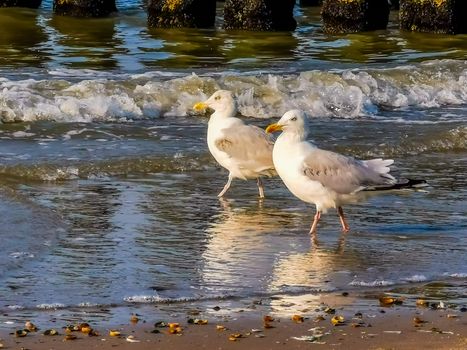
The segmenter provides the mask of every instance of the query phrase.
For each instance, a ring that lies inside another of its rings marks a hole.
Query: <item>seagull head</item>
[[[308,135],[308,119],[306,115],[303,111],[295,109],[296,110],[291,110],[285,113],[278,122],[270,125],[266,128],[266,132],[270,133],[278,131],[282,131],[285,133],[290,133],[298,135],[304,138]]]
[[[237,106],[232,92],[225,90],[218,90],[210,97],[206,101],[197,103],[192,108],[197,111],[204,111],[208,108],[214,110],[216,114],[227,116],[234,116],[237,110]]]

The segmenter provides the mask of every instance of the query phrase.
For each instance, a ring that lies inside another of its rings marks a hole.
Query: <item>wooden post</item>
[[[389,5],[387,0],[324,0],[322,10],[323,30],[327,33],[346,33],[366,31],[382,29],[386,29],[389,17]]]
[[[204,28],[214,27],[216,11],[216,0],[148,0],[148,27],[167,28],[187,27]]]
[[[41,4],[42,0],[0,0],[0,7],[20,7],[33,8],[37,9]]]
[[[226,0],[224,8],[224,29],[236,29],[266,31],[289,31],[296,29],[296,22],[293,16],[293,9],[295,4],[295,0]]]
[[[299,2],[300,6],[306,7],[307,6],[321,6],[323,2],[323,0],[300,0]]]
[[[400,21],[401,29],[422,32],[452,34],[467,33],[467,0],[400,0]]]
[[[113,12],[117,11],[115,0],[54,0],[53,7],[55,13],[59,15],[79,17],[105,17],[109,15]]]

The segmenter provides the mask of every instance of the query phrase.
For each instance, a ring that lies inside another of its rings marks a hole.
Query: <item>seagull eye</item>
[[[215,100],[219,100],[221,97],[222,96],[217,96],[216,95]]]
[[[291,121],[297,121],[297,117],[293,117],[292,119],[291,117]]]

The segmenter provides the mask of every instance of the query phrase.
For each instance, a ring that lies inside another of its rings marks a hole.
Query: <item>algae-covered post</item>
[[[383,29],[387,27],[389,16],[389,5],[387,0],[324,0],[321,14],[323,23],[323,30],[327,33],[347,33]]]
[[[323,0],[299,0],[299,4],[302,6],[321,6],[323,2]]]
[[[248,30],[271,31],[287,31],[296,29],[296,22],[293,16],[293,9],[295,4],[295,0],[226,0],[224,8],[224,29],[239,29]]]
[[[200,28],[208,28],[214,26],[216,10],[216,0],[148,0],[147,10],[148,12],[148,27],[165,28],[191,27]]]
[[[400,24],[402,29],[421,32],[425,32],[451,34],[467,33],[467,0],[400,0]]]
[[[54,0],[53,7],[55,13],[61,15],[79,17],[105,17],[112,13],[117,11],[115,0],[97,0],[99,1],[91,0]]]
[[[395,10],[399,10],[400,6],[400,0],[388,0],[388,1],[390,5],[391,9]]]
[[[0,7],[19,7],[34,8],[38,8],[41,4],[42,0],[0,0]]]

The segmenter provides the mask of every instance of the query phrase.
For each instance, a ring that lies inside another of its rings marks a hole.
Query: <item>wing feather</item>
[[[389,170],[387,166],[393,162],[385,161],[384,168],[378,163],[367,161],[362,161],[336,153],[315,148],[308,154],[304,160],[303,165],[303,173],[312,180],[320,182],[323,186],[332,190],[340,194],[350,194],[363,189],[368,186],[387,184],[392,183],[393,177],[388,174]],[[378,168],[372,165],[378,164]]]
[[[243,124],[227,128],[221,129],[221,136],[215,140],[215,146],[222,151],[235,160],[241,168],[249,169],[257,171],[270,170],[274,169],[272,157],[272,152],[274,143],[269,135],[262,129],[253,125],[247,125]]]

